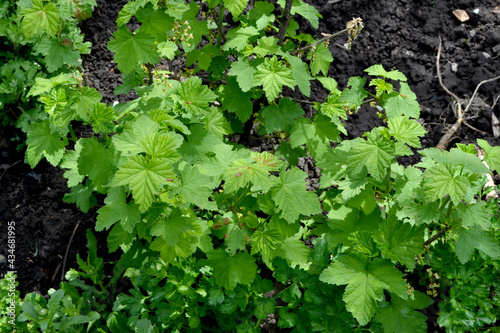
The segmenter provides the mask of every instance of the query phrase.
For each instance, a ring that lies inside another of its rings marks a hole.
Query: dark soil
[[[345,23],[355,17],[362,17],[365,27],[349,51],[345,49],[346,35],[329,42],[335,59],[329,74],[338,81],[340,88],[344,88],[350,76],[364,76],[364,70],[373,64],[381,64],[387,69],[398,69],[408,77],[408,83],[417,96],[422,109],[421,121],[429,132],[422,142],[424,148],[436,146],[446,126],[456,122],[449,106],[451,98],[438,83],[435,64],[440,36],[443,43],[441,62],[444,84],[460,98],[466,98],[471,96],[479,82],[500,75],[500,14],[494,12],[497,1],[491,0],[474,1],[464,0],[378,0],[353,0],[349,1],[305,0],[318,8],[323,17],[317,32],[306,23],[300,25],[308,32],[319,36],[321,32],[334,33],[345,28]],[[6,130],[0,137],[0,244],[5,244],[0,249],[0,273],[7,271],[7,222],[14,221],[16,226],[16,267],[21,295],[34,291],[45,294],[49,288],[58,288],[63,260],[73,229],[81,221],[71,245],[66,268],[76,267],[76,253],[86,254],[85,229],[95,226],[95,209],[85,215],[72,204],[64,204],[61,199],[68,190],[62,171],[43,161],[33,171],[24,161],[23,154],[15,151],[16,142],[7,140],[14,135]],[[113,96],[113,89],[123,81],[106,46],[116,28],[117,13],[128,0],[112,1],[97,0],[98,6],[92,18],[82,23],[82,30],[93,45],[91,54],[83,57],[85,73],[89,85],[104,94],[103,102],[110,104],[115,100],[125,101],[133,97],[132,92],[126,96]],[[493,137],[491,119],[493,101],[500,92],[499,81],[482,85],[478,96],[487,104],[468,115],[467,123],[488,134],[482,134],[463,125],[453,143],[470,143],[481,137],[494,145],[500,145],[500,139]],[[363,108],[351,117],[345,125],[351,137],[356,137],[382,124],[372,109]],[[463,24],[451,13],[456,9],[466,10],[471,18]],[[310,100],[323,101],[327,93],[317,85],[312,92]],[[300,164],[313,170],[311,182],[313,185],[318,172],[309,161],[303,160]],[[106,252],[105,235],[100,233],[98,239],[104,255]],[[255,149],[269,149],[257,140]],[[306,99],[296,92],[294,97]],[[416,160],[406,160],[410,164]],[[432,324],[428,330],[434,331]]]

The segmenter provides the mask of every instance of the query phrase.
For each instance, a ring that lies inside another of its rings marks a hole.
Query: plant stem
[[[329,36],[323,38],[312,44],[306,46],[302,48],[298,49],[294,52],[294,55],[306,50],[312,48],[321,43],[324,42],[348,32],[348,28],[343,30]]]
[[[70,124],[69,129],[72,141],[77,142],[78,140],[78,139],[71,125]]]
[[[154,66],[155,65],[147,63],[149,64],[145,64],[145,66],[148,70],[148,84],[150,87],[153,83],[153,74]]]
[[[280,25],[280,29],[278,33],[278,38],[279,40],[277,45],[282,46],[286,32],[287,29],[291,18],[291,10],[293,2],[293,0],[286,0],[285,9],[284,7]]]
[[[223,20],[225,9],[224,3],[221,1],[219,5],[219,13],[218,22],[217,27],[218,25],[217,43],[217,47],[220,48],[222,40],[225,39],[223,35]]]
[[[444,234],[453,227],[449,226],[446,226],[445,228],[441,230],[436,234],[432,237],[428,239],[428,240],[424,242],[423,246],[426,247],[430,245],[433,242],[444,235]]]

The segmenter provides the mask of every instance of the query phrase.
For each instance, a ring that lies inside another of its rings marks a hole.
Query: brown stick
[[[64,281],[65,269],[67,259],[71,243],[78,227],[81,222],[81,220],[80,220],[75,227],[69,241],[64,258],[63,263],[61,275],[61,282],[63,282]]]
[[[442,74],[440,68],[440,57],[441,53],[442,45],[441,37],[439,35],[439,43],[438,52],[436,60],[436,64],[438,79],[441,86],[444,90],[456,100],[458,112],[457,117],[458,118],[455,124],[449,129],[447,131],[440,140],[436,147],[441,150],[446,150],[453,136],[460,128],[463,121],[463,114],[461,105],[458,97],[445,86],[442,80]]]

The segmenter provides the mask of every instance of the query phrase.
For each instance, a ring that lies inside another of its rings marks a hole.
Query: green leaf
[[[27,133],[27,138],[26,142],[27,144],[26,159],[32,168],[34,168],[44,156],[53,166],[57,166],[62,159],[65,151],[65,148],[68,143],[66,138],[61,138],[61,136],[51,130],[49,121],[48,119],[41,122],[32,124]]]
[[[275,21],[275,15],[273,14],[274,10],[274,5],[266,1],[258,1],[254,3],[254,8],[250,9],[248,16],[249,21],[254,22],[254,20],[256,25],[257,29],[262,30],[267,26],[271,24]]]
[[[192,229],[190,221],[188,217],[184,216],[181,211],[177,209],[173,209],[167,218],[161,218],[157,220],[150,230],[151,234],[155,236],[162,237],[167,244],[172,247],[177,245],[182,234]]]
[[[300,90],[304,96],[308,97],[310,96],[311,86],[310,82],[313,78],[310,73],[307,65],[298,57],[293,56],[287,53],[286,58],[289,64],[291,65],[292,75]]]
[[[295,148],[303,144],[306,144],[309,151],[316,158],[320,158],[323,154],[327,152],[330,147],[330,141],[339,142],[340,138],[339,132],[336,125],[332,122],[330,118],[324,115],[320,114],[314,118],[314,122],[307,118],[300,118],[296,120],[291,132],[290,139],[292,148]]]
[[[63,73],[53,77],[49,78],[49,79],[38,77],[35,79],[35,83],[28,93],[27,97],[34,96],[38,96],[43,94],[49,91],[56,86],[68,83],[73,84],[77,84],[76,79],[71,77],[70,74]]]
[[[291,267],[293,267],[298,264],[306,265],[309,261],[308,256],[309,258],[310,249],[305,245],[303,241],[294,237],[290,237],[279,243],[274,253],[276,257],[277,255],[285,259],[289,262]]]
[[[200,169],[200,172],[209,176],[213,176],[217,178],[224,174],[224,173],[233,161],[250,157],[250,152],[243,150],[233,150],[232,146],[225,144],[219,144],[214,146],[211,151],[211,152],[216,155],[212,157],[204,156],[200,159],[200,163],[197,164]]]
[[[430,224],[439,221],[441,214],[439,210],[439,202],[419,203],[414,202],[413,200],[409,200],[399,204],[402,206],[396,214],[399,219],[404,220],[412,225]]]
[[[417,190],[420,186],[422,182],[422,171],[419,169],[412,166],[408,166],[403,172],[403,174],[398,176],[395,183],[393,188],[396,192],[395,197],[398,202],[403,202],[408,201],[413,199]]]
[[[96,103],[89,113],[89,119],[92,125],[94,133],[98,134],[100,133],[104,134],[108,134],[114,132],[115,123],[116,119],[116,113],[114,109],[110,107],[103,103]]]
[[[260,38],[257,42],[257,46],[254,47],[253,52],[262,58],[269,54],[275,54],[279,53],[280,49],[278,45],[278,39],[275,37],[269,37],[265,36]]]
[[[183,157],[189,163],[193,164],[202,156],[206,153],[212,151],[213,147],[219,144],[223,143],[221,139],[216,136],[212,133],[206,130],[200,125],[195,125],[190,127],[191,134],[187,138],[187,142],[185,141],[181,146],[178,151]]]
[[[293,166],[289,171],[281,170],[278,183],[272,192],[272,197],[278,208],[281,212],[280,216],[288,221],[288,223],[293,223],[298,219],[300,215],[312,215],[321,213],[321,205],[315,193],[306,190],[306,182],[307,174],[301,170]]]
[[[94,109],[94,105],[100,102],[103,96],[94,88],[90,88],[84,85],[80,90],[76,90],[72,91],[69,101],[71,108],[75,110],[77,116],[82,120],[86,122],[90,120],[88,113],[89,111]]]
[[[381,76],[385,78],[392,79],[392,80],[405,81],[406,83],[407,79],[404,74],[397,70],[392,70],[388,72],[384,69],[382,65],[378,64],[372,66],[365,70],[370,76]]]
[[[476,249],[494,259],[500,258],[500,247],[496,238],[493,233],[485,230],[480,226],[476,226],[471,229],[460,228],[457,233],[459,238],[456,242],[456,254],[461,263],[464,264],[472,258],[475,249]]]
[[[421,148],[421,145],[419,137],[425,136],[426,132],[422,125],[406,116],[401,116],[388,120],[388,126],[390,135],[394,137],[397,141],[407,145],[411,147],[417,148]]]
[[[482,139],[477,139],[477,142],[480,147],[484,150],[486,154],[484,158],[484,161],[488,164],[490,168],[498,172],[500,171],[500,148],[499,146],[493,147],[486,141]]]
[[[354,77],[350,77],[347,86],[352,88],[348,89],[347,88],[342,91],[341,96],[339,101],[345,103],[351,109],[357,110],[358,107],[360,107],[364,100],[368,95],[367,91],[363,87],[366,82],[366,78]]]
[[[438,200],[447,195],[449,195],[455,205],[458,205],[467,193],[471,185],[467,178],[459,173],[456,167],[450,163],[444,162],[444,163],[436,165],[425,170],[424,175],[424,184],[426,192],[430,200]]]
[[[181,158],[179,154],[176,150],[181,144],[180,138],[174,133],[170,132],[170,133],[161,134],[155,133],[148,136],[142,142],[142,146],[145,152],[153,158],[163,158],[171,163],[175,162]]]
[[[347,285],[343,298],[346,304],[347,309],[358,320],[361,325],[367,325],[377,310],[377,302],[384,300],[384,289],[393,293],[406,300],[408,296],[405,281],[401,272],[393,266],[391,262],[387,260],[377,259],[372,260],[368,257],[360,254],[353,254],[349,255],[344,255],[338,258],[327,268],[322,272],[319,278],[322,282],[338,285]]]
[[[253,257],[243,251],[233,256],[228,255],[227,253],[220,249],[207,253],[208,263],[213,269],[213,276],[217,285],[231,291],[239,284],[248,285],[254,281],[257,271],[257,265],[256,265]]]
[[[140,68],[140,65],[146,63],[154,64],[159,62],[159,57],[158,53],[154,48],[155,38],[148,34],[141,31],[139,31],[133,35],[128,29],[128,28],[124,26],[119,28],[113,35],[115,39],[108,41],[108,49],[115,53],[114,60],[117,63],[118,69],[124,73],[132,73],[135,69]]]
[[[298,161],[299,161],[299,157],[303,157],[306,156],[306,152],[304,148],[300,146],[296,148],[292,148],[290,144],[289,143],[285,141],[281,141],[280,145],[279,146],[276,150],[275,155],[286,160],[287,161],[289,165],[297,165]]]
[[[297,103],[293,102],[291,98],[286,97],[281,99],[280,99],[278,104],[273,104],[264,108],[261,112],[263,119],[264,126],[259,132],[259,134],[270,134],[274,132],[290,132],[293,125],[295,119],[303,115],[304,113],[303,109]]]
[[[242,123],[246,122],[252,116],[253,110],[253,105],[251,99],[251,95],[242,91],[235,78],[231,77],[227,77],[226,84],[219,87],[219,94],[221,101],[222,109],[235,114]],[[252,75],[252,82],[253,80],[253,73]]]
[[[243,11],[246,7],[248,3],[248,0],[223,0],[225,5],[234,18],[238,17]]]
[[[254,313],[255,317],[261,320],[268,318],[268,314],[274,314],[276,307],[276,301],[273,299],[262,298],[258,298],[253,302],[255,306],[254,311]]]
[[[251,26],[246,27],[240,27],[233,29],[228,32],[226,36],[228,41],[223,45],[223,50],[228,51],[234,49],[238,52],[242,51],[246,48],[249,43],[250,38],[259,34],[259,30]]]
[[[187,112],[191,114],[199,114],[203,115],[211,110],[209,104],[215,102],[217,98],[216,94],[203,84],[201,78],[194,76],[189,78],[184,82],[180,86],[177,91],[180,101],[181,107]]]
[[[136,16],[137,20],[141,23],[140,31],[148,34],[154,36],[157,42],[164,42],[167,40],[167,36],[166,31],[172,30],[174,22],[174,18],[170,16],[162,10],[155,10],[152,6],[148,6],[137,11]]]
[[[81,139],[75,143],[74,150],[68,150],[65,155],[60,165],[61,168],[66,169],[63,176],[68,180],[67,184],[70,188],[75,186],[82,182],[85,176],[80,174],[78,170],[78,160],[80,153],[82,149]]]
[[[232,162],[224,174],[223,178],[225,182],[224,189],[230,193],[235,192],[239,189],[245,187],[250,182],[255,186],[264,192],[267,192],[274,183],[274,178],[276,177],[271,178],[269,172],[278,170],[278,159],[274,156],[266,152],[261,153],[253,153],[252,155],[253,161],[241,159]]]
[[[486,173],[490,173],[490,171],[481,161],[475,154],[468,153],[456,148],[451,149],[448,151],[442,151],[436,148],[429,148],[418,151],[419,153],[427,157],[431,158],[435,161],[439,163],[443,163],[447,162],[452,164],[456,166],[462,166],[472,173],[482,174]]]
[[[114,147],[107,147],[102,144],[100,144],[96,138],[83,138],[78,141],[82,144],[82,149],[78,158],[78,170],[79,174],[87,176],[91,179],[94,186],[98,187],[107,185],[110,179],[116,171],[118,159]]]
[[[203,209],[212,210],[216,210],[217,206],[215,202],[209,200],[213,190],[210,182],[207,182],[207,177],[199,172],[199,168],[195,166],[186,165],[181,173],[180,182],[172,184],[173,193],[182,195],[185,200]]]
[[[72,188],[70,193],[66,193],[63,198],[63,201],[67,203],[76,203],[77,206],[82,212],[87,213],[89,209],[97,203],[97,199],[92,195],[93,191],[93,187],[89,187],[79,184]]]
[[[73,50],[71,46],[64,44],[65,40],[61,42],[55,38],[44,38],[39,42],[37,43],[34,49],[38,53],[43,54],[45,62],[47,66],[47,70],[51,73],[56,71],[65,65],[80,66],[80,54],[77,50]]]
[[[249,91],[255,84],[254,76],[256,72],[256,69],[253,64],[248,57],[240,57],[237,62],[232,63],[231,67],[227,75],[230,76],[236,76],[236,79],[242,91],[245,92]]]
[[[475,226],[477,225],[485,228],[489,226],[491,218],[488,211],[487,207],[487,203],[484,201],[476,201],[478,202],[468,204],[460,203],[456,208],[454,216],[456,218],[460,221],[462,226],[466,228]]]
[[[130,158],[119,168],[109,186],[127,186],[132,190],[133,196],[141,211],[142,212],[146,211],[152,204],[154,200],[154,196],[159,192],[164,185],[170,183],[169,179],[175,179],[175,174],[171,165],[165,163],[164,159],[153,159],[147,160],[143,155],[135,155]]]
[[[390,259],[395,263],[399,262],[405,265],[411,271],[413,271],[415,264],[415,256],[421,253],[424,249],[422,245],[424,242],[424,228],[411,226],[398,220],[395,216],[390,216],[383,224],[380,229],[376,231],[373,237],[374,240],[377,244],[383,256]]]
[[[59,27],[59,11],[57,7],[54,3],[48,3],[44,6],[42,0],[32,0],[32,7],[24,9],[20,14],[24,16],[21,25],[24,35],[28,38],[32,38],[35,36],[45,33],[51,36],[55,36]]]
[[[148,117],[143,115],[133,121],[131,127],[125,129],[121,134],[112,136],[113,143],[119,151],[121,151],[123,155],[132,155],[142,153],[146,150],[148,143],[147,144],[148,137],[152,136],[157,133],[160,126]]]
[[[311,74],[314,76],[321,72],[325,76],[327,77],[330,66],[334,59],[331,52],[328,47],[323,44],[325,43],[319,43],[314,49],[310,51],[307,57],[311,62],[310,66],[311,68]]]
[[[418,119],[420,116],[420,107],[416,99],[416,95],[412,92],[408,84],[401,81],[401,87],[399,93],[395,92],[391,93],[388,98],[384,101],[383,106],[386,110],[386,112],[388,119],[392,119],[404,115],[413,118]]]
[[[293,78],[291,70],[278,61],[277,57],[273,56],[272,58],[266,58],[264,63],[257,66],[257,70],[254,76],[256,85],[262,85],[269,103],[270,102],[274,101],[282,90],[283,86],[287,86],[294,89],[295,81]]]
[[[108,230],[114,223],[119,222],[124,231],[131,234],[135,225],[141,218],[139,208],[135,202],[127,202],[126,193],[124,187],[116,187],[110,189],[105,200],[104,199],[105,206],[101,208],[97,211],[98,215],[96,221],[96,231]]]
[[[270,229],[262,230],[255,230],[250,239],[252,246],[251,254],[253,255],[259,252],[264,262],[269,266],[274,255],[276,249],[278,245],[282,242],[283,238],[282,234],[276,230]]]
[[[424,333],[428,332],[428,328],[426,324],[427,317],[422,313],[414,310],[428,307],[432,304],[432,300],[424,294],[416,291],[414,293],[414,300],[410,299],[404,300],[398,297],[393,297],[390,303],[384,301],[380,304],[376,314],[374,320],[382,324],[385,332],[401,332]]]
[[[387,82],[383,79],[372,79],[374,80],[370,81],[369,86],[375,86],[376,92],[376,96],[379,97],[383,95],[385,93],[391,93],[394,89],[393,85]]]
[[[353,147],[349,152],[348,163],[348,171],[350,175],[355,175],[361,173],[364,167],[370,173],[372,177],[379,181],[385,179],[389,167],[395,158],[395,153],[394,148],[390,143],[390,142],[379,135],[375,132],[369,132],[366,140],[358,139]]]
[[[157,46],[159,54],[161,57],[166,58],[170,60],[173,60],[175,56],[175,53],[178,49],[178,45],[171,41],[163,41],[165,42],[160,42]]]
[[[210,111],[208,114],[206,114],[202,120],[205,129],[214,134],[221,139],[226,135],[233,133],[232,129],[227,119],[219,109],[214,107]]]

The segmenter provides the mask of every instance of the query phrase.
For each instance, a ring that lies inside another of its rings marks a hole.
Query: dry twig
[[[64,281],[65,269],[67,259],[71,243],[78,227],[81,222],[81,220],[80,220],[75,227],[71,236],[68,244],[67,247],[63,262],[61,277],[61,282],[63,282]]]

